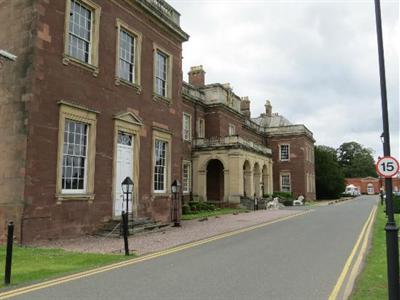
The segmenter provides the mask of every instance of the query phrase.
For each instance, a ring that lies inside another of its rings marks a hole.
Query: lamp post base
[[[399,229],[394,222],[388,222],[385,227],[387,244],[388,276],[389,280],[389,300],[399,299],[400,295],[399,286],[399,264],[398,241],[398,231]]]

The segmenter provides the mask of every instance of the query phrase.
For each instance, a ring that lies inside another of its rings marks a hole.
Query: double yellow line
[[[6,292],[0,293],[0,299],[5,299],[42,289],[57,285],[82,278],[84,278],[115,269],[124,267],[142,262],[163,256],[181,251],[211,242],[260,228],[279,222],[293,218],[310,212],[315,210],[308,210],[292,215],[260,224],[249,227],[226,233],[187,244],[175,247],[169,249],[135,258],[125,261],[98,268],[91,270],[70,275],[21,288]]]
[[[342,290],[346,277],[347,279],[347,283],[345,288],[341,295],[343,295],[342,299],[347,299],[351,292],[355,279],[358,274],[361,264],[362,260],[367,249],[368,242],[371,230],[373,224],[377,209],[376,204],[372,210],[364,225],[360,234],[354,246],[350,255],[347,260],[334,288],[329,296],[328,300],[336,300],[339,294]],[[358,255],[354,263],[353,262],[354,258],[357,253],[358,249]],[[347,276],[349,272],[352,266],[351,272],[349,276]],[[361,242],[362,244],[360,248]]]

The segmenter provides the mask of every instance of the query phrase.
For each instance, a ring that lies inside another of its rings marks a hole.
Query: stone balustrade
[[[242,138],[236,135],[232,136],[220,137],[215,137],[207,139],[199,138],[193,140],[193,146],[196,150],[208,148],[233,147],[244,148],[267,155],[271,155],[271,149],[264,146]]]
[[[180,24],[180,14],[171,6],[165,1],[163,0],[143,0],[141,1],[146,2],[149,4],[165,17],[166,17],[174,23],[179,26]]]

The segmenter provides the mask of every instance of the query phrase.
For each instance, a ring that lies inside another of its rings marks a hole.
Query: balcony
[[[210,150],[224,148],[233,148],[244,149],[250,151],[259,153],[270,156],[272,154],[271,149],[259,144],[244,139],[236,135],[235,136],[217,137],[206,139],[199,138],[193,140],[193,148],[195,151],[204,150]]]

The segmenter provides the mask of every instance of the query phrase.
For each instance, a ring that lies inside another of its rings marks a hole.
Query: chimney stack
[[[189,77],[189,83],[194,86],[199,87],[204,87],[205,83],[205,72],[202,65],[198,66],[194,66],[190,68],[190,72],[188,73]]]
[[[265,112],[266,116],[271,117],[272,115],[272,106],[269,100],[266,100],[265,108]]]
[[[250,119],[251,115],[250,108],[250,101],[248,97],[247,96],[245,97],[241,97],[240,109],[242,114],[247,118]]]

